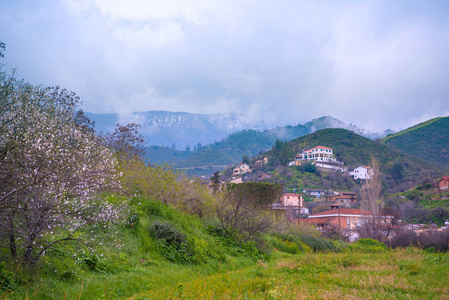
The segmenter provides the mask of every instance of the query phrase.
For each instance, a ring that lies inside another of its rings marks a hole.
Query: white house
[[[302,191],[304,194],[314,196],[320,199],[325,196],[326,192],[326,190],[316,189],[303,189]]]
[[[349,173],[355,180],[358,179],[363,179],[361,180],[369,179],[374,175],[374,171],[372,167],[366,166],[359,166],[358,168],[354,169],[355,170]]]
[[[234,176],[235,175],[243,174],[248,172],[252,172],[252,170],[250,166],[248,164],[244,163],[242,164],[240,164],[234,167],[233,172]]]
[[[333,156],[333,149],[326,147],[322,146],[318,146],[307,150],[306,150],[296,156],[296,161],[307,161],[322,162],[326,162],[335,161],[335,160]]]

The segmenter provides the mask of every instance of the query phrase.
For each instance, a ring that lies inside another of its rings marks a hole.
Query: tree
[[[249,159],[247,155],[243,155],[242,158],[242,163],[250,164],[249,163]]]
[[[379,165],[376,159],[372,159],[373,174],[370,179],[365,180],[360,189],[361,199],[361,207],[363,216],[362,223],[359,227],[359,233],[362,238],[370,238],[380,240],[384,237],[389,235],[393,220],[382,215],[383,210],[382,185],[380,175]]]
[[[0,41],[0,58],[3,58],[4,56],[3,52],[6,50],[6,44]]]
[[[215,171],[213,174],[213,176],[211,178],[211,186],[214,194],[219,190],[221,183],[220,178],[219,171]]]
[[[187,145],[185,149],[186,154],[187,153],[190,153],[191,151],[191,149],[189,145]]]
[[[227,184],[220,195],[217,195],[217,200],[215,204],[215,211],[220,224],[221,229],[228,235],[235,235],[245,242],[256,239],[259,234],[265,232],[273,226],[273,217],[269,206],[274,202],[279,200],[282,193],[282,185],[278,184],[260,183],[252,182],[237,184]]]
[[[116,161],[110,152],[93,133],[86,124],[82,113],[77,113],[78,99],[75,94],[59,87],[50,88],[34,87],[3,72],[0,76],[0,88],[2,100],[0,106],[0,149],[2,154],[0,158],[0,235],[8,237],[8,242],[11,255],[15,258],[21,257],[26,263],[34,263],[51,247],[60,242],[78,240],[74,234],[86,224],[112,221],[117,215],[117,211],[109,204],[95,197],[97,192],[116,184],[117,177],[115,171]]]
[[[391,168],[391,176],[397,181],[401,181],[403,178],[404,167],[402,162],[396,160]]]
[[[276,139],[275,143],[271,151],[273,156],[279,160],[282,165],[286,165],[289,161],[294,155],[293,149],[290,146],[288,142],[284,142],[278,139]]]
[[[141,125],[134,123],[130,123],[126,125],[115,124],[117,125],[113,133],[108,133],[104,135],[105,144],[108,148],[112,149],[121,162],[125,162],[125,163],[132,159],[142,159],[145,152],[143,145],[144,141],[143,136],[139,132]]]

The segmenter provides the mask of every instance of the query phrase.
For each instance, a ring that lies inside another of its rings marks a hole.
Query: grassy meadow
[[[343,298],[348,299],[449,299],[449,255],[440,253],[428,253],[412,248],[366,253],[357,250],[340,253],[320,253],[308,252],[297,255],[286,254],[277,250],[269,261],[255,261],[241,256],[227,263],[205,264],[194,266],[177,265],[170,263],[156,263],[140,262],[128,270],[113,274],[101,274],[88,272],[76,280],[69,282],[55,278],[50,278],[16,293],[4,293],[2,299],[228,299],[339,299]]]
[[[342,299],[449,299],[449,253],[436,253],[415,248],[403,248],[391,249],[376,241],[365,238],[353,244],[327,240],[309,235],[301,228],[290,228],[290,234],[268,234],[263,237],[263,246],[239,242],[232,238],[224,236],[205,220],[187,214],[156,201],[134,198],[132,202],[127,223],[105,228],[87,228],[95,240],[95,247],[60,245],[42,259],[34,270],[6,261],[1,264],[0,275],[2,290],[0,299]],[[165,241],[177,233],[184,240],[177,248]],[[156,224],[165,229],[165,238],[151,233]]]

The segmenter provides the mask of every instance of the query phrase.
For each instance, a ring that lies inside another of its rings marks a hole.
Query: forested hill
[[[354,125],[344,123],[330,116],[325,116],[311,121],[303,125],[279,127],[273,129],[261,131],[255,130],[243,130],[230,134],[225,138],[218,142],[206,145],[196,144],[189,152],[185,151],[179,151],[165,147],[148,147],[146,150],[146,157],[147,161],[154,163],[166,162],[172,164],[177,168],[187,168],[209,166],[224,166],[241,162],[242,156],[245,155],[252,157],[257,155],[261,152],[271,149],[276,140],[288,141],[324,128],[343,128],[360,133],[365,132]]]
[[[392,180],[399,182],[404,181],[411,176],[414,178],[422,178],[430,176],[430,174],[443,174],[444,170],[435,165],[409,155],[383,144],[379,140],[374,141],[344,129],[323,129],[284,144],[287,149],[283,150],[273,149],[270,153],[280,155],[289,154],[291,159],[302,150],[311,148],[320,145],[329,147],[333,149],[336,158],[350,168],[355,168],[360,165],[370,165],[373,157],[379,162],[381,171]]]
[[[351,124],[347,124],[329,116],[324,116],[313,120],[303,125],[299,124],[295,126],[291,126],[279,127],[261,132],[253,130],[245,130],[231,134],[225,139],[220,142],[217,142],[210,145],[210,149],[232,149],[249,150],[254,154],[264,149],[268,149],[272,147],[277,139],[284,141],[289,141],[325,128],[343,128],[360,134],[372,139],[380,135],[384,136],[387,132],[373,134],[365,131]]]
[[[386,137],[381,141],[385,144],[401,151],[447,168],[449,168],[449,117],[443,117],[430,120],[417,125],[395,134]]]

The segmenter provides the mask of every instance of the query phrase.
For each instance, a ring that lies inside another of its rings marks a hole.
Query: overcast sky
[[[433,117],[449,115],[449,1],[319,1],[276,1],[138,0],[0,0],[0,41],[6,43],[5,57],[0,61],[10,68],[17,68],[19,76],[34,84],[59,85],[75,92],[82,98],[84,110],[98,113],[161,110],[201,113],[241,113],[251,117],[261,117],[277,123],[295,125],[321,116],[328,115],[373,131],[391,129],[400,130]]]

